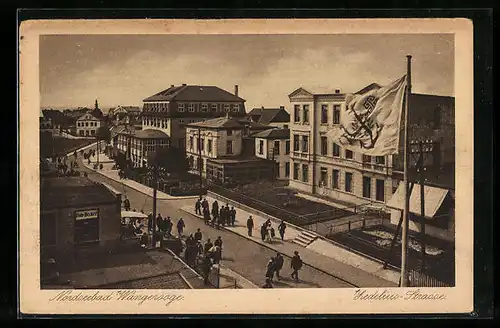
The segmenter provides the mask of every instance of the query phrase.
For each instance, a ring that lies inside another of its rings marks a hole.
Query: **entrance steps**
[[[292,242],[299,245],[303,247],[306,247],[318,238],[314,233],[307,231],[303,231],[295,238],[294,238]]]

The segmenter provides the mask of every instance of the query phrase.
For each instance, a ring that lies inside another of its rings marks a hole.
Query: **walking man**
[[[260,230],[261,234],[261,238],[263,242],[265,241],[267,232],[267,222],[262,225]]]
[[[131,210],[130,209],[130,205],[131,207],[129,199],[125,196],[125,199],[123,203],[124,203],[124,209],[127,211]]]
[[[285,223],[283,219],[278,227],[278,229],[282,242],[284,239],[284,237],[286,228],[286,224]]]
[[[275,268],[275,264],[274,259],[275,258],[271,257],[267,264],[266,273],[266,278],[270,280],[272,283],[273,275],[274,277]]]
[[[169,236],[171,236],[172,229],[173,225],[173,223],[170,218],[171,217],[167,217],[166,221],[165,219],[164,222],[164,229]]]
[[[182,217],[178,220],[177,227],[179,238],[182,237],[182,234],[185,227],[185,224]]]
[[[301,268],[303,263],[297,251],[295,251],[291,261],[291,267],[293,271],[291,275],[295,280],[297,282],[299,282],[299,279],[298,272]]]
[[[254,223],[251,215],[248,219],[247,222],[248,236],[252,237],[253,226],[254,228]]]
[[[158,231],[163,232],[164,230],[164,224],[163,219],[160,213],[157,215],[156,222],[158,229]]]
[[[195,240],[197,241],[201,241],[202,239],[202,234],[200,229],[199,227],[194,235]]]
[[[284,263],[284,259],[282,255],[278,252],[274,260],[274,267],[276,274],[277,279],[279,282],[280,278],[280,271],[282,268]]]
[[[230,218],[231,216],[231,224],[233,228],[235,226],[236,216],[236,209],[235,211],[234,206],[232,206],[231,209],[230,214],[231,212]]]
[[[208,209],[209,208],[204,208],[203,211],[204,221],[205,225],[208,225],[210,220],[210,213]]]
[[[197,199],[196,203],[195,204],[195,211],[196,215],[200,215],[202,214],[201,211],[201,203],[200,199]]]

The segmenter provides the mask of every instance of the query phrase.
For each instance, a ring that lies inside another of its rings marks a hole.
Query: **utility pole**
[[[421,140],[419,143],[419,154],[420,152],[418,169],[419,173],[420,187],[421,209],[420,225],[421,225],[421,264],[422,272],[425,268],[426,246],[425,241],[425,202],[424,183],[425,179],[424,174],[424,160],[423,143]]]
[[[152,241],[152,248],[156,250],[156,219],[157,213],[156,215],[157,199],[157,179],[158,181],[157,174],[157,170],[156,163],[154,163],[151,169],[152,169],[153,185],[153,214]]]
[[[201,147],[202,143],[201,138],[201,128],[198,128],[198,153],[199,157],[198,161],[199,177],[200,189],[200,193],[203,186],[202,170],[203,164]]]

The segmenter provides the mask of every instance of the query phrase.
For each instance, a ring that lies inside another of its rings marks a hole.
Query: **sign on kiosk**
[[[75,211],[75,219],[78,220],[97,219],[98,217],[98,209],[93,209],[89,210]]]

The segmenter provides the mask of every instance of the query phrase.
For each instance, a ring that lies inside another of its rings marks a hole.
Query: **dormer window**
[[[178,106],[178,111],[180,112],[184,112],[185,110],[185,104],[183,103],[179,103]]]
[[[207,112],[208,110],[208,104],[202,104],[202,110],[203,112]]]
[[[217,110],[217,104],[212,104],[211,107],[213,112],[216,112]]]
[[[190,112],[194,112],[195,110],[195,104],[193,103],[189,103],[188,111]]]
[[[224,104],[224,110],[225,112],[229,112],[230,110],[230,104]]]
[[[239,112],[240,108],[240,105],[238,104],[234,104],[233,107],[233,112]]]

